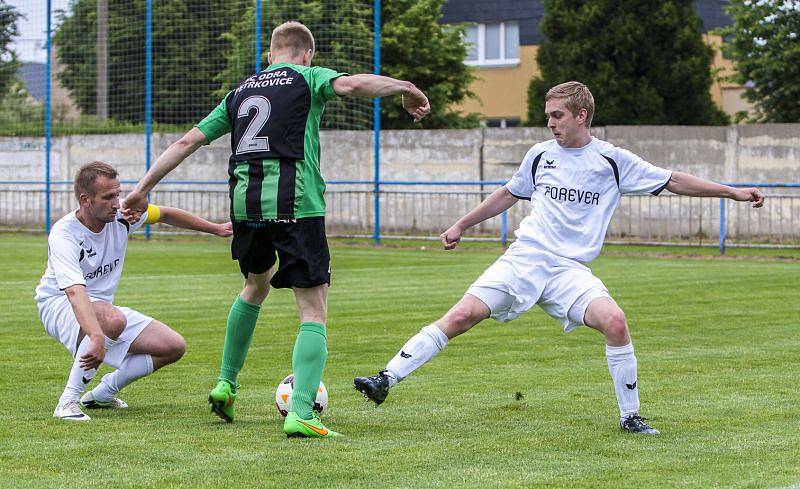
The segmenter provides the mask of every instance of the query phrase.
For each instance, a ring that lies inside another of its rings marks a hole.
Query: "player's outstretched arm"
[[[425,94],[416,87],[413,83],[384,76],[371,74],[356,74],[358,75],[342,76],[331,82],[334,91],[341,96],[353,96],[373,98],[401,94],[404,109],[418,122],[430,112],[430,104]]]
[[[71,305],[76,318],[81,328],[88,337],[90,341],[88,351],[80,358],[80,366],[85,370],[89,370],[95,368],[99,368],[104,358],[105,352],[105,338],[90,301],[85,285],[77,284],[66,288],[64,291]]]
[[[227,237],[232,235],[232,222],[220,223],[215,223],[202,218],[179,208],[167,207],[159,207],[160,215],[156,221],[164,223],[173,226],[207,233],[222,237]],[[147,222],[152,223],[149,217]]]
[[[460,219],[440,236],[443,245],[446,250],[454,249],[460,240],[464,231],[473,226],[490,218],[500,214],[514,205],[519,200],[504,187],[502,187],[492,193],[489,197]]]
[[[159,156],[154,164],[147,173],[138,183],[134,190],[126,196],[123,206],[123,210],[132,209],[141,213],[147,209],[147,195],[156,184],[199,148],[208,142],[203,132],[194,127],[178,140],[172,144]]]
[[[700,197],[716,197],[727,198],[738,201],[753,202],[753,207],[758,208],[763,206],[765,197],[759,189],[755,188],[737,188],[712,182],[686,173],[678,172],[673,172],[669,182],[665,188],[671,192],[680,195]]]

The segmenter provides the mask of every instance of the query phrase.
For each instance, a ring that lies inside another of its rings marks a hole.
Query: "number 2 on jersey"
[[[237,154],[261,151],[269,151],[269,144],[268,137],[257,137],[258,134],[265,125],[270,116],[271,110],[271,105],[268,99],[262,96],[251,96],[244,100],[238,109],[237,118],[247,117],[251,109],[256,108],[256,114],[248,125],[244,133],[237,146]]]

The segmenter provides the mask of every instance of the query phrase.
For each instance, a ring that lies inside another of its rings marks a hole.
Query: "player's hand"
[[[734,200],[739,201],[745,201],[754,202],[752,208],[758,208],[762,207],[764,203],[765,197],[759,189],[755,188],[744,188],[742,189],[736,189],[736,192],[734,196]]]
[[[80,367],[85,370],[89,370],[99,368],[104,359],[105,353],[105,340],[103,335],[90,337],[90,341],[89,346],[85,354],[80,357]]]
[[[405,110],[413,117],[415,122],[418,122],[430,112],[430,105],[427,97],[420,90],[413,86],[408,93],[401,95],[402,105]]]
[[[218,225],[218,230],[214,233],[218,236],[223,237],[228,237],[233,235],[232,222],[228,220],[228,222]]]
[[[135,190],[127,194],[122,204],[122,211],[125,216],[126,212],[135,211],[139,213],[140,215],[146,211],[148,206],[147,194]]]
[[[142,213],[130,208],[126,209],[123,207],[120,211],[124,219],[130,224],[134,224],[141,219]]]
[[[454,225],[439,236],[445,250],[451,250],[455,248],[458,244],[461,238],[463,231],[458,227]]]

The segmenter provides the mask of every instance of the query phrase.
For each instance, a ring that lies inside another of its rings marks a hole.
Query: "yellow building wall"
[[[469,99],[457,108],[467,113],[473,112],[482,114],[486,118],[516,118],[525,121],[527,113],[527,91],[531,78],[540,73],[536,61],[536,53],[539,46],[520,46],[520,62],[518,66],[501,68],[488,68],[476,67],[474,71],[477,78],[470,87],[479,99]]]
[[[469,100],[457,106],[457,109],[467,113],[473,112],[481,114],[485,119],[515,118],[525,121],[527,117],[527,91],[531,79],[540,73],[536,59],[537,45],[520,46],[520,62],[518,66],[501,68],[487,67],[475,67],[474,71],[477,78],[470,87],[478,98]],[[720,35],[704,34],[705,41],[714,48],[715,54],[712,68],[717,74],[710,90],[714,102],[732,117],[739,111],[751,111],[751,105],[742,98],[744,88],[736,84],[718,79],[732,73],[733,65],[731,61],[723,58],[720,47],[722,43]]]
[[[714,73],[714,81],[711,88],[711,92],[714,102],[723,109],[723,111],[733,117],[736,113],[744,111],[751,112],[753,106],[743,98],[745,88],[739,85],[722,79],[733,74],[734,70],[732,61],[723,57],[721,49],[722,43],[722,38],[718,35],[706,33],[704,39],[714,50],[714,58],[712,66],[712,70]]]

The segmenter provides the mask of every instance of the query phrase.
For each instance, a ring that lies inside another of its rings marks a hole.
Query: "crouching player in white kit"
[[[576,81],[555,86],[547,93],[545,111],[554,139],[532,146],[513,178],[440,236],[446,250],[455,248],[465,230],[508,209],[520,199],[531,200],[532,211],[516,232],[517,239],[502,256],[473,283],[462,299],[441,318],[410,339],[382,371],[373,376],[354,378],[354,387],[378,405],[385,400],[388,390],[438,354],[452,338],[465,332],[488,316],[504,323],[514,319],[537,304],[549,314],[563,323],[565,333],[584,324],[605,335],[607,361],[619,404],[621,428],[636,433],[658,434],[639,414],[637,363],[624,313],[612,298],[603,283],[585,266],[599,254],[610,219],[623,194],[646,193],[657,195],[664,189],[679,195],[729,198],[734,200],[755,202],[753,207],[762,207],[764,198],[756,188],[738,189],[710,182],[688,174],[669,171],[652,165],[632,153],[590,136],[590,125],[594,110],[593,97],[586,86]]]
[[[52,228],[48,240],[48,266],[36,290],[36,300],[40,318],[48,334],[63,344],[73,356],[74,362],[64,391],[54,412],[54,417],[72,421],[87,421],[91,419],[79,408],[124,408],[128,405],[114,396],[126,385],[180,359],[185,351],[185,342],[182,336],[164,324],[132,309],[113,305],[114,294],[122,272],[129,235],[145,224],[160,222],[222,236],[231,236],[231,223],[215,224],[176,208],[150,206],[133,225],[120,214],[120,184],[116,170],[104,162],[92,162],[80,167],[75,179],[75,193],[79,203],[79,208],[60,219]],[[104,376],[96,388],[80,397],[102,362],[118,369]]]

